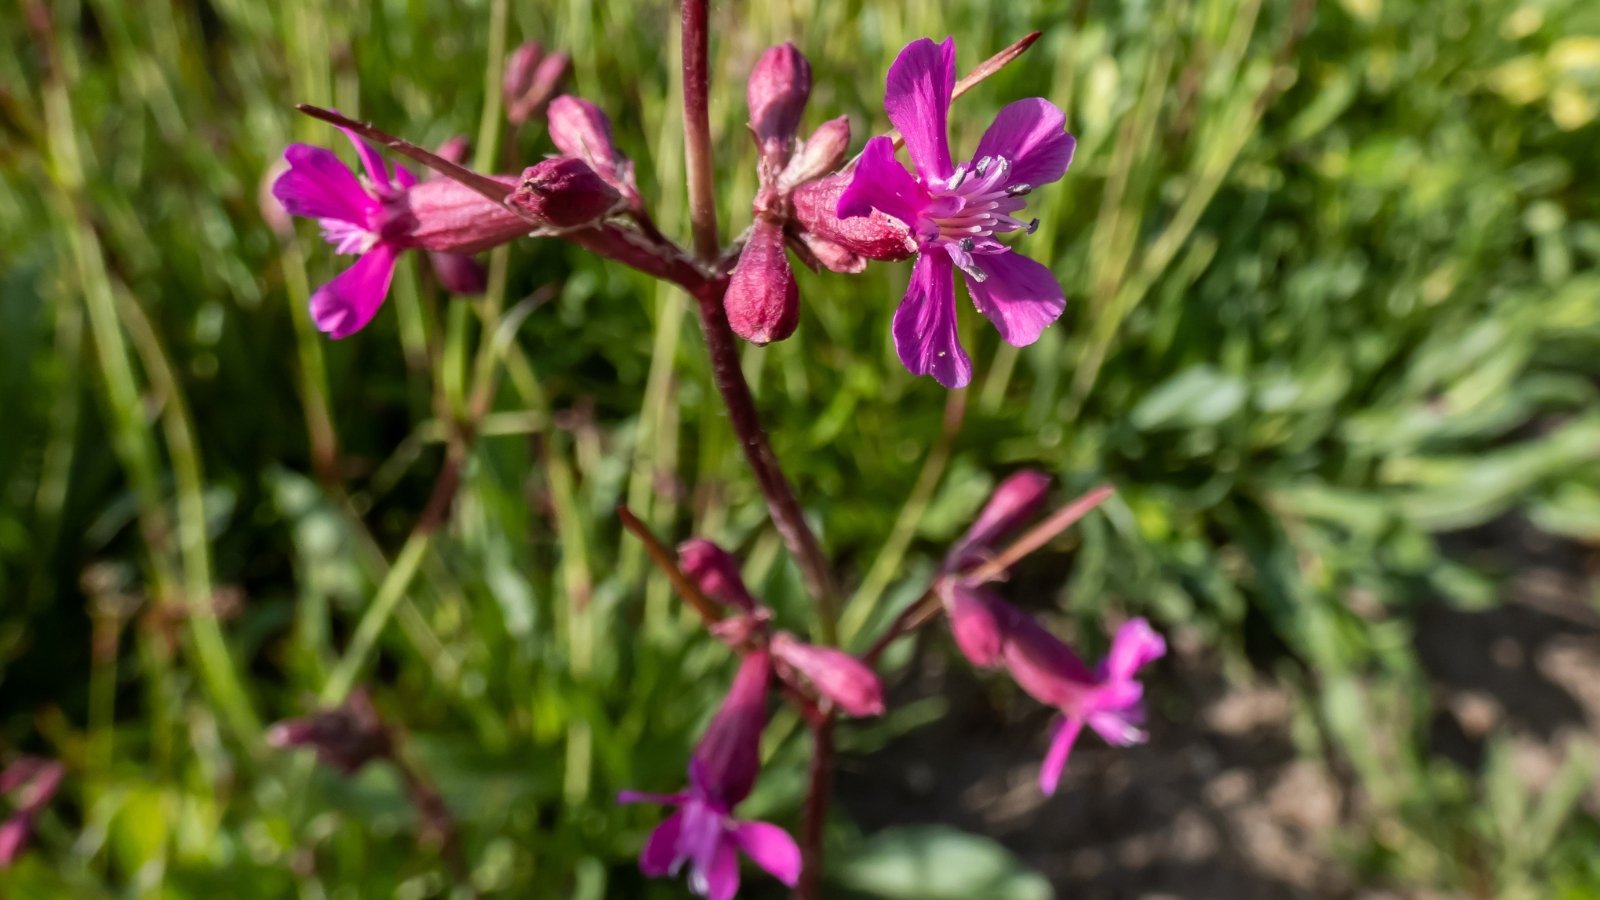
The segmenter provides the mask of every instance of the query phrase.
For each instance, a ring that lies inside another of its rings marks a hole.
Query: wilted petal
[[[290,167],[272,184],[272,194],[290,215],[322,219],[334,219],[362,227],[366,226],[369,212],[377,206],[377,201],[367,194],[353,173],[332,151],[320,147],[295,143],[284,150],[284,159]]]
[[[659,877],[668,874],[678,863],[678,847],[684,814],[680,811],[674,811],[652,831],[643,848],[640,857],[640,869],[646,876]]]
[[[733,838],[741,850],[755,863],[786,885],[792,887],[796,885],[802,866],[802,857],[796,842],[784,829],[772,824],[761,822],[746,822],[737,826],[733,833]]]
[[[1026,346],[1036,341],[1042,332],[1061,315],[1065,305],[1064,293],[1053,273],[1043,265],[1019,253],[1007,251],[975,256],[976,265],[988,276],[981,282],[966,274],[967,286],[978,310],[994,324],[1003,340],[1014,346]]]
[[[385,300],[392,278],[398,250],[390,243],[378,243],[344,272],[315,292],[310,301],[311,316],[318,329],[336,340],[347,337],[367,326]]]
[[[1102,666],[1105,678],[1116,681],[1131,679],[1139,669],[1164,655],[1166,648],[1165,640],[1154,631],[1146,619],[1141,617],[1126,622],[1117,631],[1111,648]]]
[[[948,38],[940,45],[925,37],[906,46],[888,70],[885,108],[890,120],[900,132],[920,175],[925,183],[951,175],[952,165],[947,136],[947,118],[955,81],[955,47],[953,38]]]
[[[837,200],[836,213],[841,218],[868,216],[875,209],[895,218],[913,229],[930,199],[926,189],[911,176],[895,157],[893,143],[888,137],[878,136],[867,141],[850,183]]]
[[[1010,165],[1007,183],[1037,187],[1059,180],[1070,165],[1075,148],[1075,138],[1064,131],[1064,112],[1043,98],[1028,98],[1015,101],[1002,108],[980,141],[973,158],[1003,157]]]
[[[962,388],[971,380],[971,361],[962,347],[957,333],[952,264],[944,253],[929,253],[918,257],[905,296],[894,315],[893,332],[897,352],[908,370],[917,375],[930,375],[947,388]]]
[[[1080,718],[1069,717],[1063,719],[1056,725],[1049,750],[1041,766],[1039,784],[1042,792],[1047,795],[1053,795],[1056,791],[1073,745],[1081,730],[1083,722]]]

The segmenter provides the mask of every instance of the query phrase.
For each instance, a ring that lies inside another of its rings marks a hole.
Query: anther
[[[1008,186],[1005,190],[1006,195],[1014,197],[1029,194],[1033,189],[1033,185],[1019,183]]]
[[[1040,224],[1040,219],[1036,217],[1031,220],[1026,228],[1027,234],[1033,234],[1038,228]]]

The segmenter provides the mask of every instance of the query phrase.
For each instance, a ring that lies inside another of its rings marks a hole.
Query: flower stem
[[[695,252],[701,262],[709,264],[716,259],[719,249],[713,181],[713,163],[709,119],[708,45],[709,39],[707,0],[683,0],[681,26],[684,104],[684,120],[687,184]]]
[[[713,378],[729,412],[729,419],[769,507],[774,524],[798,564],[809,592],[817,604],[818,638],[825,644],[836,643],[838,604],[827,559],[807,522],[761,424],[751,392],[742,370],[736,340],[729,325],[722,304],[725,282],[696,293],[697,309],[711,359]]]
[[[799,883],[794,894],[795,900],[817,900],[821,895],[827,810],[831,797],[834,762],[833,728],[835,719],[829,715],[811,721],[813,753],[809,768],[809,785],[802,824],[801,845],[803,862]]]

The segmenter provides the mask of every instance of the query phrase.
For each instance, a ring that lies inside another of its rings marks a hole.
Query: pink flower
[[[766,651],[755,651],[745,656],[733,685],[691,759],[688,790],[676,794],[664,795],[625,791],[618,798],[621,803],[653,803],[677,807],[652,833],[640,855],[641,870],[652,878],[676,874],[688,865],[690,889],[709,900],[732,900],[741,882],[737,855],[741,852],[789,887],[796,885],[801,867],[800,850],[790,835],[778,826],[761,822],[744,822],[733,817],[733,809],[749,795],[759,769],[760,736],[766,722],[766,695],[772,675],[772,662]]]
[[[22,757],[0,772],[0,794],[15,794],[13,815],[0,824],[0,869],[7,867],[21,854],[32,831],[35,818],[55,795],[65,770],[61,763],[36,757]]]
[[[1071,649],[1029,616],[1001,601],[994,600],[1007,620],[1002,654],[1007,668],[1022,689],[1041,702],[1059,709],[1063,716],[1054,729],[1051,745],[1040,771],[1040,789],[1047,794],[1054,794],[1072,748],[1085,722],[1110,744],[1125,746],[1145,741],[1142,685],[1134,679],[1139,669],[1165,654],[1165,642],[1143,618],[1131,620],[1118,629],[1108,656],[1093,671],[1086,667]]]
[[[1030,344],[1064,311],[1064,293],[1050,270],[994,239],[996,235],[1037,226],[1017,218],[1029,191],[1060,179],[1070,164],[1076,140],[1064,131],[1064,113],[1043,98],[1022,99],[1003,108],[981,139],[971,162],[953,166],[947,135],[947,119],[955,81],[953,37],[940,44],[924,38],[905,47],[889,69],[885,99],[886,114],[901,133],[916,169],[913,175],[896,161],[893,140],[883,136],[867,141],[853,179],[837,201],[839,218],[870,216],[875,210],[905,224],[919,248],[908,290],[894,317],[893,334],[902,363],[914,374],[930,375],[947,388],[963,387],[971,380],[971,363],[957,336],[953,280],[959,268],[977,309],[992,321],[1005,341],[1018,347]]]
[[[452,253],[474,253],[527,234],[533,227],[521,217],[448,178],[419,182],[407,169],[397,166],[392,174],[380,154],[347,130],[362,159],[366,177],[357,176],[328,149],[302,144],[290,144],[283,155],[290,168],[273,183],[272,193],[290,215],[318,219],[324,238],[340,253],[359,255],[357,262],[311,296],[311,316],[318,329],[337,339],[351,336],[369,323],[385,300],[399,254],[409,248]]]

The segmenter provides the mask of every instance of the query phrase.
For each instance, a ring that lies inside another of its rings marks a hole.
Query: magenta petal
[[[755,863],[786,885],[792,887],[796,885],[802,866],[801,853],[795,841],[784,829],[772,824],[761,822],[741,823],[733,832],[733,838],[741,850]]]
[[[368,212],[377,206],[377,202],[367,194],[351,171],[331,150],[299,143],[289,145],[284,152],[284,158],[290,168],[274,181],[270,191],[288,213],[297,216],[321,219],[334,219],[363,227],[367,224]]]
[[[1088,716],[1089,725],[1108,743],[1117,746],[1127,746],[1144,742],[1148,736],[1141,726],[1143,719],[1143,711],[1141,707],[1135,706],[1124,710],[1094,713]]]
[[[925,37],[906,46],[888,70],[885,106],[888,117],[900,132],[924,183],[945,178],[953,172],[947,136],[947,117],[952,98],[955,79],[955,47],[953,38],[948,38],[940,45]]]
[[[370,180],[382,191],[393,189],[388,167],[379,151],[367,143],[355,132],[346,128],[340,128],[355,147]]]
[[[971,362],[958,339],[954,300],[953,267],[946,253],[934,252],[919,256],[904,298],[894,314],[893,332],[896,348],[903,364],[915,375],[930,375],[947,388],[963,388],[971,379]]]
[[[311,316],[318,329],[336,339],[348,337],[367,325],[384,302],[392,277],[399,250],[390,244],[380,242],[332,281],[317,290],[310,300]]]
[[[893,141],[885,136],[871,138],[864,147],[851,181],[837,201],[835,213],[839,218],[866,217],[875,209],[902,221],[914,230],[923,210],[929,201],[929,196],[923,185],[919,184],[895,157]]]
[[[737,854],[733,844],[729,842],[722,842],[718,846],[709,867],[702,871],[694,873],[691,882],[691,888],[710,900],[733,900],[738,891],[740,880],[740,875]]]
[[[1009,183],[1037,187],[1059,180],[1070,165],[1075,148],[1075,138],[1064,131],[1064,113],[1052,103],[1041,98],[1029,98],[1012,102],[1001,110],[980,141],[973,159],[989,156],[1004,157],[1010,164]]]
[[[1039,785],[1041,790],[1045,795],[1053,795],[1056,791],[1073,745],[1081,730],[1084,721],[1077,718],[1066,718],[1057,724],[1049,750],[1041,766]]]
[[[1116,681],[1131,679],[1139,669],[1165,654],[1166,648],[1164,639],[1142,617],[1125,622],[1118,630],[1114,638],[1112,647],[1103,664],[1103,669],[1107,678]]]
[[[993,322],[1003,340],[1014,346],[1026,346],[1036,341],[1042,332],[1061,315],[1065,306],[1064,293],[1053,273],[1043,265],[1020,253],[1007,252],[974,256],[975,265],[988,277],[980,283],[968,274],[966,278],[969,291],[978,310]]]
[[[647,840],[640,856],[640,869],[646,875],[652,877],[661,877],[671,872],[678,860],[678,846],[683,816],[682,812],[675,811],[658,825]]]

